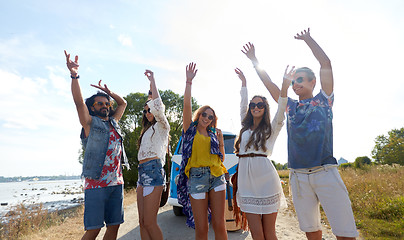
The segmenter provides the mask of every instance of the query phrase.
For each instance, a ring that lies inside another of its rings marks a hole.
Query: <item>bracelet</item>
[[[186,83],[192,85],[192,81],[188,81],[187,79]]]
[[[71,78],[74,79],[79,79],[80,76],[78,75],[75,77],[74,78],[71,74]]]

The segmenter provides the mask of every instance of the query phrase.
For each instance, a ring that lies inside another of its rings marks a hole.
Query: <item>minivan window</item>
[[[232,135],[225,135],[224,138],[225,152],[226,154],[230,154],[234,153],[234,145],[236,136]]]
[[[234,135],[224,135],[225,155],[226,154],[233,154],[234,152],[234,147],[236,136]],[[181,143],[178,150],[178,154],[181,155],[182,153],[182,140],[181,138]]]

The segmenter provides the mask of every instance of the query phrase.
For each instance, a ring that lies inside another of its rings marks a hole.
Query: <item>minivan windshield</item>
[[[225,155],[226,154],[233,154],[234,152],[234,145],[236,137],[235,135],[224,135]],[[182,138],[181,140],[181,145],[179,147],[178,152],[177,154],[181,155],[182,153]]]

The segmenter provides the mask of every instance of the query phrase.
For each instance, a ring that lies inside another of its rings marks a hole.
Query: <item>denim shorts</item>
[[[201,167],[197,168],[191,168],[189,174],[189,180],[188,185],[190,195],[191,194],[208,192],[216,187],[217,187],[226,183],[224,174],[218,177],[216,177],[211,174],[210,167]]]
[[[84,220],[84,224],[85,230],[89,230],[98,229],[104,227],[104,221],[107,226],[114,225],[118,225],[124,222],[123,194],[123,185],[112,186],[99,188],[87,189],[85,191],[85,201]]]
[[[138,183],[137,181],[138,186],[161,186],[165,185],[165,172],[162,166],[160,159],[154,159],[147,162],[140,164],[139,163],[138,170]]]

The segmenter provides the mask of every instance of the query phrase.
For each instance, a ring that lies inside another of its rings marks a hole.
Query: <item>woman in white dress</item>
[[[249,103],[245,77],[241,70],[237,68],[235,71],[242,82],[241,95],[240,112],[242,128],[235,144],[236,152],[239,158],[238,171],[236,201],[238,206],[247,220],[253,239],[277,239],[275,229],[275,223],[278,211],[283,201],[286,205],[282,188],[277,171],[268,157],[271,156],[275,141],[283,125],[287,101],[287,92],[294,67],[288,74],[286,69],[276,114],[271,123],[270,118],[270,111],[268,102],[266,98],[262,96],[254,96]]]

